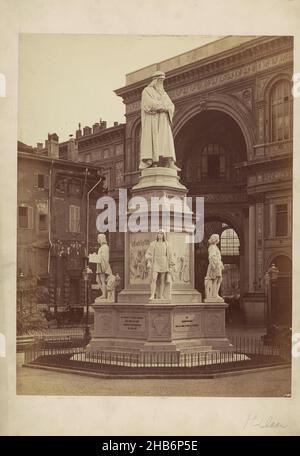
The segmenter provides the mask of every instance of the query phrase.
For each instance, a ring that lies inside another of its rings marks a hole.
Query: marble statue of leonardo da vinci
[[[174,142],[171,127],[174,111],[174,105],[164,89],[163,83],[166,75],[161,71],[156,71],[153,76],[151,83],[145,87],[142,93],[141,106],[141,122],[142,128],[140,149],[141,153],[140,160],[140,170],[152,166],[157,166],[161,157],[166,164],[162,166],[166,166],[178,170],[180,169],[175,165],[176,160]]]

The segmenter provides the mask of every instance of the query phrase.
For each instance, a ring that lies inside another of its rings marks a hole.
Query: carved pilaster
[[[257,202],[255,207],[256,213],[256,246],[255,244],[256,250],[256,264],[255,287],[255,291],[263,292],[263,277],[264,273],[263,268],[264,236],[264,202]]]

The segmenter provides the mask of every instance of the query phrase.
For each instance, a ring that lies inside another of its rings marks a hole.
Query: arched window
[[[239,254],[240,244],[238,236],[234,229],[230,228],[227,228],[222,232],[220,240],[220,245],[221,255],[224,256],[238,256]]]
[[[271,91],[270,98],[270,138],[272,142],[274,142],[291,139],[292,134],[291,131],[292,107],[291,86],[288,80],[281,80],[275,84]]]
[[[288,257],[284,255],[279,255],[273,259],[270,265],[273,264],[278,268],[280,276],[281,275],[291,275],[292,271],[292,262],[289,257]]]
[[[208,144],[204,146],[201,154],[202,160],[202,177],[212,178],[221,178],[226,176],[226,167],[225,154],[225,150],[223,146],[219,144]]]
[[[185,176],[188,181],[192,181],[197,182],[203,180],[212,179],[212,180],[216,179],[225,178],[227,169],[226,164],[226,153],[224,148],[221,144],[215,143],[210,143],[205,145],[202,149],[200,154],[197,150],[188,158],[185,169]]]

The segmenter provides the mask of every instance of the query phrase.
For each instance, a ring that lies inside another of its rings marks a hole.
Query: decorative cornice
[[[95,165],[91,163],[83,162],[76,162],[71,160],[57,159],[47,156],[42,156],[35,153],[19,152],[18,153],[18,158],[20,159],[37,161],[39,162],[43,162],[50,165],[52,164],[58,167],[79,168],[83,169],[90,168],[93,170],[99,170],[99,165]]]
[[[111,145],[111,143],[119,140],[123,140],[124,136],[125,124],[122,124],[117,127],[113,127],[109,129],[101,131],[100,132],[84,136],[77,139],[78,143],[78,150],[80,151],[87,148],[87,147],[91,147],[96,145],[105,144]]]
[[[281,168],[288,165],[292,166],[292,153],[286,153],[284,154],[270,157],[266,157],[255,160],[244,162],[236,163],[234,166],[236,169],[251,171],[255,172],[256,169],[260,169]]]
[[[238,203],[242,203],[246,202],[248,198],[246,193],[208,193],[203,195],[205,203],[231,203],[233,202]]]
[[[279,168],[281,169],[269,170],[265,170],[252,175],[248,176],[248,187],[263,185],[271,183],[278,183],[284,181],[290,181],[291,183],[292,177],[292,169],[290,168]]]
[[[273,67],[293,61],[293,46],[292,37],[264,37],[241,47],[239,46],[223,53],[212,56],[189,65],[178,68],[167,73],[167,78],[165,84],[166,89],[171,98],[175,100],[189,95],[196,91],[206,91],[214,87],[222,85],[231,81],[238,81],[243,78],[248,77]],[[115,93],[123,98],[123,102],[127,105],[136,102],[139,102],[142,90],[149,81],[150,78],[122,88],[115,91]],[[139,106],[135,105],[129,111],[127,106],[127,113],[139,109]],[[283,54],[279,55],[277,54],[287,51]]]

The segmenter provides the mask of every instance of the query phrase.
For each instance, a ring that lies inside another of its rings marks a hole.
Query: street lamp
[[[84,283],[84,295],[86,311],[86,316],[85,337],[87,343],[88,343],[90,339],[90,334],[88,318],[89,314],[89,304],[88,289],[91,276],[93,272],[87,265],[82,272],[82,276]]]
[[[22,272],[20,272],[19,275],[18,280],[19,278],[19,288],[21,297],[20,302],[20,311],[23,312],[23,299],[25,288],[25,274]]]

